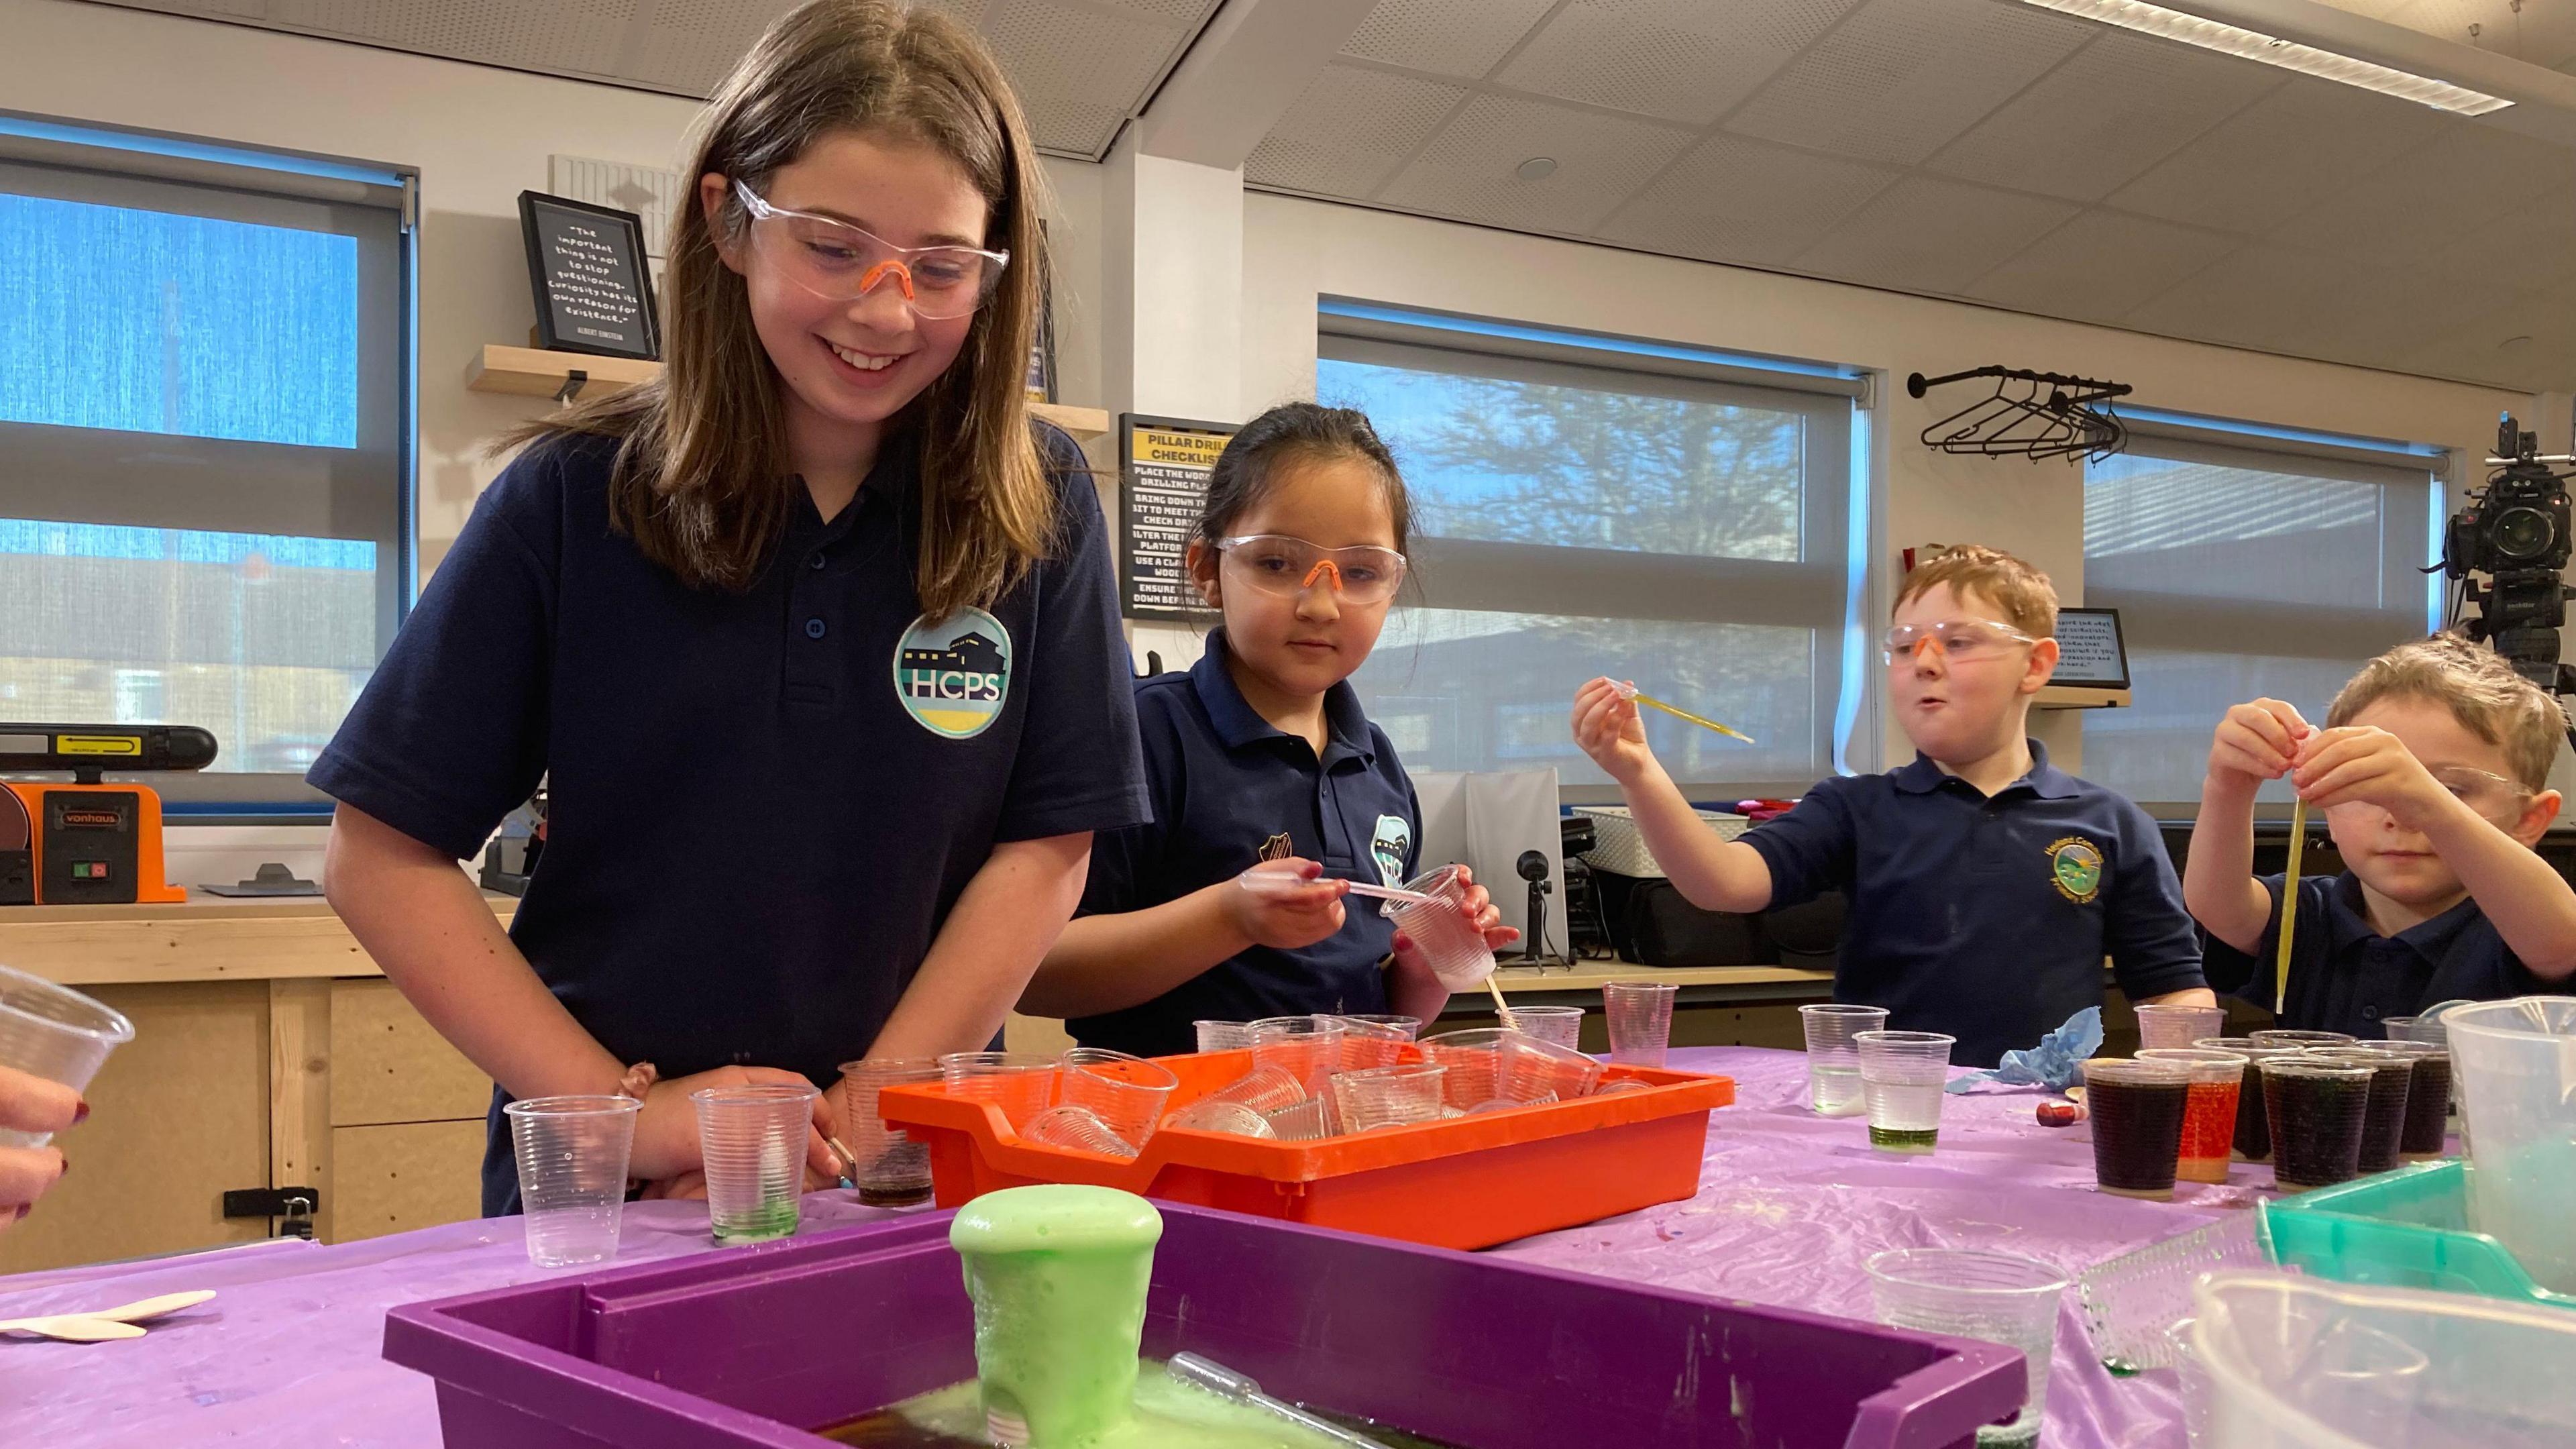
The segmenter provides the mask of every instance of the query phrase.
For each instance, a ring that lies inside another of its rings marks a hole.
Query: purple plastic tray
[[[1255,1376],[1270,1392],[1368,1416],[1473,1449],[1664,1448],[1710,1445],[1795,1449],[1926,1449],[1971,1443],[1977,1426],[2012,1413],[2022,1394],[2021,1356],[2007,1348],[1787,1310],[1730,1303],[1467,1254],[1162,1203],[1165,1233],[1157,1253],[1143,1346],[1152,1357],[1190,1349]],[[388,1314],[385,1357],[434,1377],[448,1449],[700,1449],[828,1445],[812,1432],[973,1374],[970,1312],[943,1213],[401,1307]]]

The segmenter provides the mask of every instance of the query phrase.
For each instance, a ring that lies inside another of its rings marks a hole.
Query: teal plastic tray
[[[2469,1163],[2457,1159],[2420,1165],[2263,1203],[2260,1208],[2274,1261],[2321,1277],[2348,1282],[2437,1289],[2576,1309],[2576,1297],[2541,1288],[2499,1239],[2471,1228],[2468,1213]]]

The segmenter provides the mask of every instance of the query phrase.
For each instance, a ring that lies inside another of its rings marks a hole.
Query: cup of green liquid
[[[709,1087],[690,1094],[698,1115],[712,1234],[718,1244],[753,1243],[792,1236],[799,1225],[802,1180],[814,1103],[819,1093],[809,1085],[752,1084]]]
[[[1936,1147],[1950,1055],[1957,1038],[1947,1034],[1912,1031],[1873,1030],[1854,1035],[1871,1146],[1887,1152],[1930,1153]]]

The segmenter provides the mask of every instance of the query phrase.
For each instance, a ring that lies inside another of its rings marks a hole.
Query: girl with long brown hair
[[[915,1058],[986,1046],[1081,895],[1092,834],[1148,814],[1102,518],[1077,449],[1027,414],[1021,378],[1045,284],[1039,170],[1017,102],[975,38],[937,15],[870,0],[817,0],[779,20],[712,98],[690,173],[699,186],[673,227],[665,281],[667,361],[658,381],[562,412],[509,439],[530,444],[488,491],[311,780],[339,801],[327,870],[330,899],[388,978],[497,1084],[484,1176],[485,1211],[511,1211],[517,1191],[500,1105],[515,1097],[641,1089],[632,1173],[687,1192],[699,1161],[689,1090],[721,1081],[830,1081],[845,1058]],[[507,935],[456,866],[545,777],[550,807],[544,852]],[[831,1108],[818,1105],[808,1181],[837,1173]]]

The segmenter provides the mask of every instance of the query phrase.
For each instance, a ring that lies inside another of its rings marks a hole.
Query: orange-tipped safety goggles
[[[1970,619],[1892,626],[1882,638],[1882,654],[1888,663],[1919,658],[1923,650],[1937,646],[1951,661],[1970,661],[1997,656],[2011,648],[2037,642],[2031,636],[1994,621]]]
[[[891,280],[916,315],[929,319],[953,318],[973,312],[991,295],[1010,260],[1009,253],[952,245],[911,248],[897,246],[851,223],[827,216],[775,207],[738,179],[733,188],[751,218],[753,239],[786,275],[813,293],[830,299],[856,301]]]
[[[1238,573],[1256,588],[1275,595],[1298,595],[1324,581],[1341,600],[1369,606],[1392,599],[1403,579],[1408,562],[1395,550],[1365,545],[1329,549],[1289,536],[1264,534],[1216,539],[1214,546],[1235,565]]]

